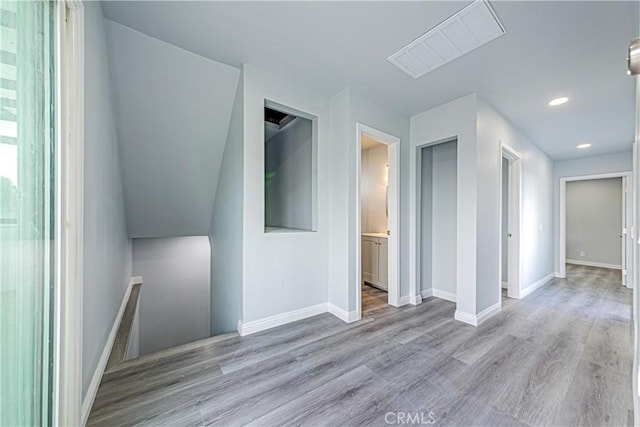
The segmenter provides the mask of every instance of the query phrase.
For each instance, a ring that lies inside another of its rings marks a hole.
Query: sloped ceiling
[[[209,234],[217,182],[240,70],[211,60],[145,35],[122,25],[107,20],[115,104],[128,231],[130,237],[165,237]]]

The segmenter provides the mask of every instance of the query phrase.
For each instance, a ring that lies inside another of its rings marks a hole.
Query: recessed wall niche
[[[264,144],[265,232],[279,232],[286,231],[293,232],[316,231],[316,163],[317,117],[265,100],[264,111]]]

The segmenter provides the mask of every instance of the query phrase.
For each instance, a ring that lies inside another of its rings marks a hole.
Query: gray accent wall
[[[432,232],[433,245],[432,254],[432,284],[434,289],[456,294],[456,277],[457,225],[456,221],[457,215],[457,141],[452,141],[433,146],[433,173]]]
[[[457,141],[451,141],[422,148],[420,211],[421,219],[421,290],[432,289],[444,291],[455,295],[457,291],[456,283],[457,273],[457,162]]]
[[[133,267],[134,275],[143,276],[144,282],[139,299],[139,354],[143,355],[210,337],[210,271],[211,254],[208,236],[191,236],[185,237],[147,239],[133,239]]]
[[[102,8],[100,2],[87,2],[84,7],[85,25],[85,42],[84,149],[84,241],[83,264],[84,278],[83,301],[82,390],[85,395],[102,354],[132,274],[132,257],[131,242],[127,236],[118,144],[115,117],[111,95],[112,84],[109,69],[109,59]]]
[[[421,148],[420,204],[420,222],[421,226],[420,230],[421,234],[420,239],[420,254],[421,258],[420,269],[420,290],[425,290],[432,289],[432,259],[433,241],[432,237],[433,225],[432,217],[433,211],[433,146]]]
[[[114,80],[119,142],[122,153],[122,170],[129,237],[165,237],[209,234],[219,173],[240,70],[195,54],[111,21],[107,21]]]
[[[620,237],[622,228],[622,178],[601,179],[580,181],[571,181],[566,183],[566,255],[567,263],[572,261],[600,263],[618,267],[622,266],[622,241]],[[584,251],[585,256],[580,255]]]
[[[306,230],[312,230],[313,226],[313,141],[312,137],[313,125],[312,121],[301,117],[297,117],[274,136],[265,142],[265,174],[274,174],[265,186],[265,227],[273,227]]]
[[[210,236],[211,252],[211,317],[211,335],[235,331],[242,314],[243,258],[243,96],[243,83],[238,85],[226,143],[213,212]]]

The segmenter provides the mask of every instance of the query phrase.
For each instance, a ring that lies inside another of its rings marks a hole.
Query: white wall
[[[415,270],[409,272],[418,282],[420,272],[419,267],[420,251],[418,236],[420,236],[419,224],[417,224],[420,189],[417,172],[421,167],[421,157],[416,147],[457,138],[457,180],[456,203],[457,207],[456,222],[457,227],[456,244],[457,310],[474,315],[476,311],[476,240],[477,192],[476,181],[477,169],[476,120],[477,98],[476,94],[471,94],[411,117],[410,180],[410,193],[412,230],[409,256],[418,256],[413,262]]]
[[[457,248],[456,244],[457,188],[457,142],[451,141],[442,144],[434,145],[432,149],[432,243],[431,253],[432,277],[432,286],[434,290],[440,290],[452,294],[456,293]]]
[[[349,237],[350,232],[355,232],[355,217],[353,221],[348,217],[352,205],[349,196],[355,197],[355,189],[351,195],[351,189],[343,183],[348,183],[350,178],[349,153],[349,102],[350,90],[347,88],[330,99],[329,104],[330,115],[331,161],[331,171],[328,179],[331,190],[330,201],[329,269],[328,301],[344,310],[355,310],[355,300],[351,309],[350,302],[351,287],[356,285],[352,280],[357,280],[355,270],[356,266],[352,264],[353,260],[348,257],[350,248],[355,250],[354,241]]]
[[[242,319],[245,323],[270,316],[325,303],[327,299],[329,223],[330,160],[328,99],[250,66],[245,65],[243,73],[244,89],[243,208],[243,312]],[[318,118],[317,177],[317,232],[280,232],[264,233],[264,105],[266,99]]]
[[[602,179],[566,182],[566,261],[588,262],[604,264],[621,268],[622,262],[622,241],[620,237],[622,229],[622,178]],[[580,255],[583,250],[585,255]]]
[[[475,315],[499,302],[500,272],[499,246],[501,231],[499,204],[501,193],[500,173],[502,168],[500,142],[503,141],[522,154],[522,223],[521,272],[523,289],[552,273],[552,162],[536,145],[492,108],[473,93],[415,116],[411,118],[412,147],[457,138],[457,228],[456,244],[457,310],[463,314]],[[411,176],[415,176],[416,169],[420,167],[419,159],[414,149],[412,153]],[[414,185],[411,191],[419,195],[419,185]],[[411,208],[416,209],[416,197]]]
[[[479,99],[478,104],[478,196],[478,295],[477,308],[479,312],[498,302],[501,278],[499,254],[499,246],[501,231],[499,204],[501,189],[500,175],[502,164],[500,140],[522,154],[521,211],[520,250],[521,270],[521,291],[539,281],[548,277],[554,272],[552,251],[553,245],[553,164],[550,158],[543,152],[525,135],[488,104]]]
[[[216,335],[236,330],[238,322],[241,318],[242,308],[243,265],[243,144],[243,86],[242,81],[238,86],[225,147],[213,212],[210,236],[211,256],[211,334]]]
[[[589,176],[587,175],[627,172],[632,171],[632,154],[630,150],[629,152],[620,153],[602,156],[596,156],[571,160],[558,161],[554,162],[554,176],[553,180],[554,190],[554,265],[556,273],[560,271],[560,257],[559,246],[560,238],[559,234],[560,198],[560,179],[566,177]]]
[[[129,237],[164,237],[209,234],[219,173],[240,70],[195,54],[111,21],[107,21],[117,112],[128,229]]]
[[[311,120],[299,117],[288,124],[279,132],[265,143],[266,168],[265,173],[276,173],[265,189],[266,193],[266,199],[265,226],[306,230],[313,230],[313,224],[313,140],[312,136],[313,124]]]
[[[131,243],[127,236],[115,116],[112,103],[108,53],[104,21],[100,2],[89,2],[84,7],[85,21],[85,86],[84,103],[85,107],[84,164],[84,264],[82,367],[83,396],[85,395],[115,320],[132,273],[132,262]]]
[[[139,301],[140,328],[139,337],[139,354],[143,355],[209,337],[210,333],[210,270],[211,254],[208,236],[192,236],[186,237],[148,239],[133,239],[133,274],[144,278]]]
[[[358,285],[357,266],[360,261],[357,257],[356,245],[360,245],[360,238],[357,234],[356,220],[358,204],[357,192],[358,174],[356,160],[361,147],[355,124],[360,123],[400,138],[399,156],[400,168],[400,212],[399,216],[400,226],[400,298],[408,295],[409,212],[408,207],[408,161],[409,119],[368,99],[348,87],[330,99],[331,132],[330,175],[327,179],[331,189],[330,200],[330,221],[329,302],[349,312],[355,311]]]
[[[387,204],[387,186],[388,166],[387,145],[381,144],[361,151],[361,228],[362,232],[380,233],[386,233],[388,229]]]

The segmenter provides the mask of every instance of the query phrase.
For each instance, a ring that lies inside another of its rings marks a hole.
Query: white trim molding
[[[566,277],[566,263],[570,262],[566,258],[566,190],[567,182],[613,178],[622,178],[624,187],[626,187],[623,197],[623,227],[630,230],[634,225],[632,221],[633,213],[633,200],[629,195],[634,194],[632,172],[628,171],[588,175],[561,177],[559,179],[559,216],[558,221],[559,227],[557,260],[560,277]],[[623,284],[628,285],[634,280],[634,263],[630,261],[632,258],[631,254],[624,255],[623,264],[627,263],[626,268],[624,265],[620,268],[627,271],[627,275],[623,276]],[[626,238],[621,241],[623,248],[623,255],[626,252],[633,252],[633,232],[630,233],[622,231]],[[614,267],[603,267],[606,268],[616,268]]]
[[[436,295],[434,295],[435,290],[433,289],[424,289],[426,290],[422,290],[420,293],[422,300]]]
[[[327,302],[279,314],[256,320],[247,322],[238,321],[238,332],[241,336],[245,336],[286,324],[328,312]]]
[[[409,303],[412,305],[418,305],[422,303],[422,297],[420,292],[412,296],[411,294],[409,297]]]
[[[539,288],[545,285],[555,277],[557,273],[554,272],[547,275],[521,290],[520,295],[520,300],[533,292]]]
[[[56,1],[56,49],[55,58],[56,80],[56,137],[57,141],[56,160],[56,205],[55,209],[56,231],[57,272],[55,289],[53,378],[52,409],[52,425],[79,425],[83,419],[82,374],[83,270],[83,234],[84,130],[84,12],[82,0]]]
[[[597,267],[611,269],[622,270],[622,266],[620,265],[596,262],[577,260],[570,259],[566,259],[566,263],[569,264],[585,266]]]
[[[559,278],[563,279],[567,277],[566,276],[561,274],[560,272],[554,272],[553,274],[555,278]]]
[[[411,299],[410,296],[407,295],[405,296],[400,297],[398,306],[402,306],[407,305],[411,303]]]
[[[502,159],[508,160],[508,219],[508,245],[506,249],[508,253],[507,278],[507,297],[516,299],[520,298],[522,279],[521,274],[522,268],[521,251],[522,241],[521,237],[522,221],[522,155],[503,141],[500,141],[501,148],[500,157],[500,170],[499,203],[498,210],[500,217],[500,225],[504,220],[502,216],[502,192],[501,188],[504,177],[502,175]],[[499,246],[499,271],[502,271],[502,254],[504,249],[502,245],[502,227],[500,227],[498,238]],[[498,299],[502,300],[502,281],[500,281],[497,288]]]
[[[437,289],[433,289],[433,295],[434,297],[453,302],[457,302],[457,295],[453,293],[450,292]]]
[[[396,307],[403,305],[400,301],[400,230],[400,138],[366,125],[360,122],[356,122],[356,153],[354,166],[356,187],[355,200],[360,201],[361,167],[361,139],[364,134],[371,137],[387,146],[388,157],[387,162],[389,166],[388,175],[388,229],[390,234],[388,238],[388,304]],[[361,202],[356,203],[355,218],[356,249],[354,255],[357,281],[356,286],[356,302],[357,318],[361,318],[361,296],[362,282],[361,259]],[[352,285],[347,282],[348,289],[353,289]]]
[[[117,314],[106,342],[102,353],[95,370],[86,394],[82,402],[82,426],[86,425],[94,401],[108,361],[123,315],[131,293],[132,287],[136,284],[142,284],[144,279],[140,276],[134,276],[131,279],[122,300],[121,305]]]
[[[351,323],[355,321],[360,320],[357,310],[351,311],[347,311],[331,303],[327,303],[327,312],[337,317],[347,323]]]
[[[477,314],[473,314],[461,311],[462,310],[456,310],[454,316],[455,320],[456,320],[469,324],[473,326],[478,326],[491,317],[495,315],[501,311],[501,300],[495,304],[483,310]]]

